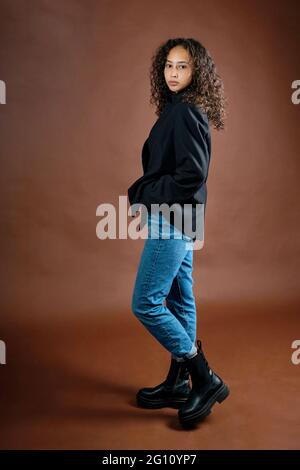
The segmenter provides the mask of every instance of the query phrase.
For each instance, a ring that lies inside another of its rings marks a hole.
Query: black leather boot
[[[136,399],[138,406],[146,408],[160,408],[165,407],[178,408],[184,404],[188,397],[191,390],[189,383],[189,373],[185,362],[178,362],[171,356],[171,362],[168,374],[164,382],[152,388],[149,387],[140,389],[136,395]]]
[[[217,374],[210,368],[202,350],[202,345],[200,340],[197,341],[198,349],[197,355],[192,358],[185,361],[191,377],[192,385],[192,389],[187,401],[179,410],[178,414],[179,421],[183,427],[193,426],[195,423],[199,422],[211,413],[211,408],[216,402],[220,403],[228,397],[229,393],[229,388]]]

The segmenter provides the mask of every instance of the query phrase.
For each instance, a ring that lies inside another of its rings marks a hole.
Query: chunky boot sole
[[[224,382],[222,385],[200,410],[199,409],[193,413],[188,415],[181,415],[179,409],[178,415],[179,421],[182,426],[192,426],[197,423],[203,420],[207,416],[211,413],[211,409],[216,402],[221,403],[227,398],[230,393],[228,386]]]
[[[186,402],[188,398],[175,398],[177,397],[166,399],[157,399],[155,400],[151,399],[147,399],[143,397],[137,396],[136,399],[137,405],[140,407],[152,409],[167,407],[178,409]]]

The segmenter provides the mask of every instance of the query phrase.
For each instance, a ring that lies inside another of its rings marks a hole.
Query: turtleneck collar
[[[182,100],[183,90],[177,91],[179,92],[174,92],[170,90],[168,92],[168,101],[172,103],[176,103]]]
[[[185,92],[189,86],[186,87],[176,92],[169,89],[168,92],[168,101],[172,103],[176,103],[181,101],[183,96]]]

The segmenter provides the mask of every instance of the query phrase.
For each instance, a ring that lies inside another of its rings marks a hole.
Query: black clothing
[[[183,204],[191,204],[192,210],[191,217],[194,231],[195,227],[196,204],[203,204],[205,209],[207,194],[206,182],[208,175],[211,151],[211,138],[207,114],[196,105],[189,104],[182,101],[182,90],[176,93],[169,91],[168,100],[163,111],[153,126],[142,148],[142,164],[144,174],[129,187],[128,194],[130,205],[138,203],[146,206],[149,212],[152,204],[160,204],[165,203],[169,205],[177,203],[183,208]],[[170,223],[174,224],[172,211]],[[183,232],[187,233],[184,226],[182,221]]]

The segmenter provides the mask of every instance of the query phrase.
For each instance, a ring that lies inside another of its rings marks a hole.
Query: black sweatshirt
[[[165,203],[169,205],[177,203],[183,208],[183,204],[191,204],[192,210],[191,214],[192,228],[195,232],[196,204],[206,204],[207,196],[207,189],[206,182],[208,175],[211,151],[211,138],[207,114],[196,105],[189,104],[182,101],[182,90],[178,92],[168,92],[168,100],[162,112],[152,128],[142,148],[142,157],[143,175],[128,188],[128,196],[130,204],[144,204],[150,212],[152,204],[160,204]],[[182,216],[182,228],[184,233],[191,234],[185,230]],[[171,212],[170,223],[174,224],[174,220]],[[194,241],[197,237],[192,237]]]

